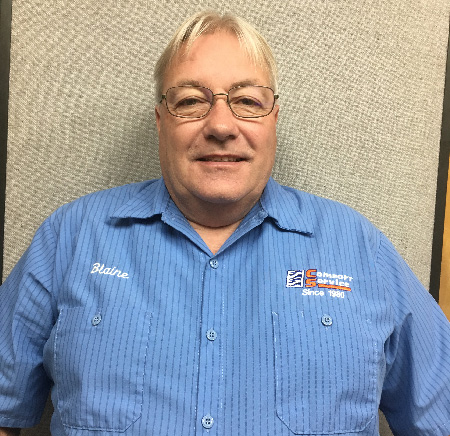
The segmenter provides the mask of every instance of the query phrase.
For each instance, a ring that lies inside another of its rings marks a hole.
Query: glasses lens
[[[212,92],[207,88],[191,86],[180,86],[171,88],[166,93],[166,101],[169,112],[176,116],[191,118],[198,118],[204,116],[210,109],[212,102]]]
[[[229,92],[229,99],[230,107],[237,116],[249,118],[266,116],[272,111],[274,104],[274,94],[271,88],[260,86],[246,86],[233,88]]]

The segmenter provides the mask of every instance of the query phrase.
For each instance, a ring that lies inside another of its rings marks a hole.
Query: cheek
[[[162,124],[159,133],[159,149],[160,157],[170,162],[170,157],[177,156],[177,148],[179,148],[180,141],[177,135],[177,130],[174,126]]]
[[[195,154],[198,133],[192,126],[186,125],[175,125],[162,128],[159,137],[159,148],[160,162],[163,170],[169,171],[176,176],[186,171],[191,159],[190,156]]]
[[[268,159],[271,154],[275,153],[277,139],[276,138],[276,133],[275,128],[268,128],[265,125],[264,128],[254,129],[247,134],[248,140],[256,151],[260,153],[268,154]]]
[[[159,137],[160,143],[164,144],[164,148],[170,151],[185,152],[194,146],[197,140],[198,135],[201,134],[201,130],[193,123],[182,121],[178,123],[174,122],[162,125]]]

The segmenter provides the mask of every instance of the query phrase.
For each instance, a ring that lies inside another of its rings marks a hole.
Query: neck
[[[245,205],[233,203],[221,204],[204,203],[201,207],[191,208],[179,204],[174,200],[177,206],[197,233],[198,233],[213,254],[217,252],[223,244],[232,234],[257,201],[257,200]]]
[[[237,222],[225,226],[217,227],[210,227],[188,220],[191,225],[194,229],[200,236],[213,254],[216,254],[225,242],[232,234],[240,224],[241,220]]]

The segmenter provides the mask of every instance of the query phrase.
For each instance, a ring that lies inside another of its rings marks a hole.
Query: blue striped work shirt
[[[97,192],[61,207],[42,224],[30,246],[0,290],[0,426],[23,427],[37,423],[50,388],[55,411],[52,421],[53,436],[135,435],[232,435],[378,435],[378,407],[383,410],[397,435],[444,436],[450,435],[450,329],[447,319],[385,237],[365,219],[346,206],[282,186],[270,179],[260,200],[215,256],[176,208],[161,179]]]

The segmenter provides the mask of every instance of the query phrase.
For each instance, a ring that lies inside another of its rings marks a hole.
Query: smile
[[[215,156],[211,157],[206,157],[197,159],[200,161],[209,162],[240,162],[245,160],[242,158],[236,157],[232,157],[222,156],[224,157],[218,156]]]

